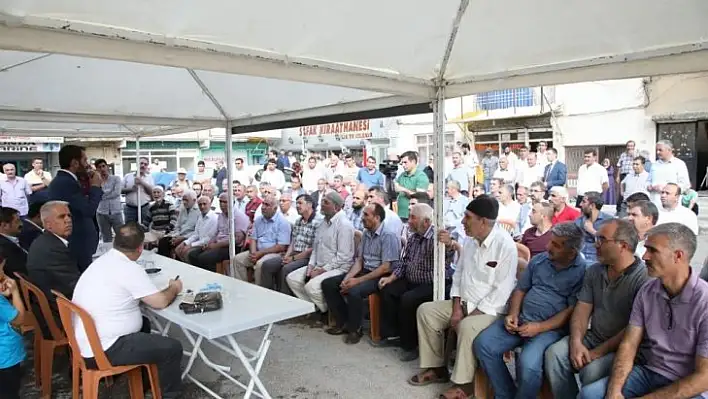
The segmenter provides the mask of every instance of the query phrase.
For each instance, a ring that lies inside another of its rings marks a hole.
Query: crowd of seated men
[[[160,253],[214,272],[229,256],[229,217],[233,219],[238,252],[232,264],[237,278],[313,302],[316,308],[315,319],[322,320],[328,311],[335,323],[324,330],[330,335],[341,335],[345,344],[357,344],[362,338],[366,299],[373,293],[381,296],[381,341],[370,341],[376,347],[398,347],[401,361],[420,360],[421,371],[409,379],[409,384],[453,383],[441,393],[446,399],[473,396],[475,372],[485,372],[497,398],[536,397],[546,379],[555,397],[697,397],[708,390],[708,311],[708,285],[689,266],[697,247],[694,227],[661,215],[672,211],[679,188],[669,182],[661,193],[662,211],[641,192],[626,198],[628,218],[620,220],[602,212],[603,200],[599,192],[585,191],[578,210],[567,205],[568,191],[559,185],[546,190],[542,182],[515,188],[493,178],[490,183],[491,195],[481,194],[481,187],[472,187],[472,199],[466,199],[455,180],[449,181],[443,229],[436,229],[430,199],[424,191],[407,195],[406,223],[389,208],[388,193],[379,186],[357,185],[335,173],[331,190],[323,178],[313,194],[281,192],[266,182],[258,187],[233,183],[235,202],[230,216],[226,193],[214,198],[211,186],[185,189],[178,207],[164,202],[162,190],[153,188],[153,202],[145,205],[149,213],[141,225],[131,222],[116,228],[113,249],[85,269],[72,252],[69,240],[73,230],[71,202],[55,201],[30,209],[24,222],[12,208],[0,208],[0,249],[6,258],[5,271],[24,273],[51,298],[54,289],[89,311],[99,329],[102,347],[113,364],[157,363],[164,397],[179,396],[179,364],[181,345],[171,338],[149,335],[149,324],[140,316],[139,302],[155,308],[167,307],[181,290],[181,282],[172,280],[165,290],[158,290],[135,263],[147,242],[152,242]],[[434,252],[437,241],[445,246],[445,301],[433,301]],[[20,238],[23,223],[41,229],[27,247]],[[93,355],[85,337],[79,336],[82,356],[92,365]],[[456,344],[454,369],[448,372],[446,347]],[[528,247],[532,256],[528,262],[519,258],[517,244]],[[506,355],[515,352],[515,379],[508,370]],[[298,218],[289,220],[293,198]],[[70,162],[85,163],[85,153]],[[350,183],[345,197],[343,181]]]

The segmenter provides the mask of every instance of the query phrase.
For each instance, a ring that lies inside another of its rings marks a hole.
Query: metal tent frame
[[[69,0],[4,0],[0,8],[0,131],[29,135],[101,135],[105,137],[144,137],[225,126],[229,182],[233,173],[232,134],[352,119],[358,117],[434,112],[436,171],[439,177],[443,168],[444,99],[497,89],[702,71],[708,70],[708,27],[702,19],[708,12],[706,0],[640,0],[580,2],[541,0],[531,2],[450,0],[439,2],[401,0],[344,2],[321,0],[306,2],[261,2],[214,0],[196,3],[126,0],[120,2]],[[435,298],[442,299],[444,282],[442,246],[436,247]],[[436,225],[443,226],[442,201],[436,201]],[[435,181],[436,196],[443,195],[442,178]],[[232,260],[236,247],[232,233],[229,247]],[[229,212],[233,212],[233,192],[229,190]],[[527,21],[545,21],[555,16],[552,25]]]

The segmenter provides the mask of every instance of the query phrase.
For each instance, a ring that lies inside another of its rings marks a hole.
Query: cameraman
[[[395,191],[398,193],[397,202],[398,209],[397,210],[398,215],[404,223],[407,223],[409,215],[410,196],[417,192],[427,192],[430,183],[427,175],[418,169],[418,160],[417,153],[413,151],[406,151],[401,155],[400,162],[405,171],[395,180]]]

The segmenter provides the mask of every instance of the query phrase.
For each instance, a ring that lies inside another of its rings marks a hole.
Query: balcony
[[[464,98],[464,108],[474,114],[474,120],[497,119],[538,115],[550,112],[555,102],[555,87],[551,86],[549,87],[538,87],[496,90],[467,97]]]

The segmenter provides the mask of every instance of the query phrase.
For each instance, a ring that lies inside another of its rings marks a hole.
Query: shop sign
[[[59,152],[61,147],[61,143],[47,143],[25,142],[4,142],[0,141],[0,152]]]
[[[304,126],[299,128],[299,135],[303,137],[320,136],[334,136],[341,140],[369,139],[373,137],[373,136],[370,126],[370,120],[361,120],[333,123],[316,125]]]
[[[19,143],[26,143],[53,144],[53,143],[60,144],[64,143],[64,137],[41,137],[19,136],[0,136],[0,143],[8,143],[12,144]]]

